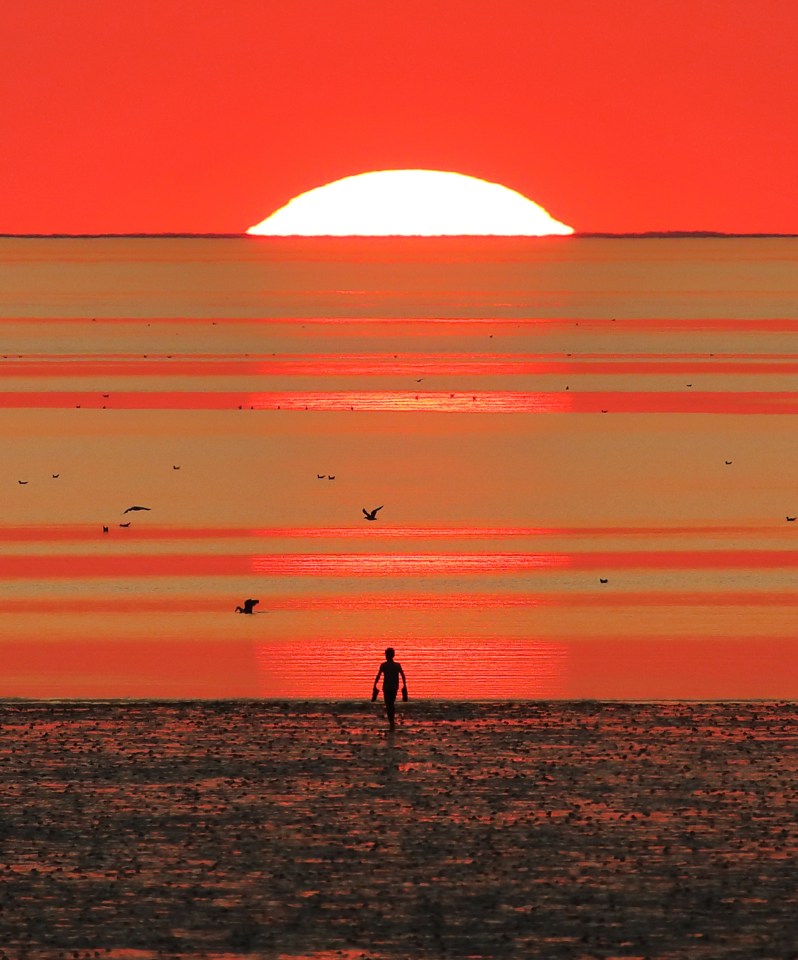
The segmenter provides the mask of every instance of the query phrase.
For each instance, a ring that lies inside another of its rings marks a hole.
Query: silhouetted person
[[[253,614],[253,607],[259,603],[259,599],[248,599],[244,601],[243,607],[238,605],[235,609],[235,612],[249,615]]]
[[[395,652],[393,648],[389,647],[385,651],[386,660],[381,664],[374,682],[372,700],[376,700],[377,685],[382,675],[383,679],[382,690],[390,730],[395,728],[395,703],[399,688],[399,681],[400,675],[402,680],[402,694],[403,700],[407,700],[406,678],[401,664],[394,660]]]

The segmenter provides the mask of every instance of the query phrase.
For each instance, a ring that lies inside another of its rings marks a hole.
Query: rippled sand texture
[[[381,717],[371,704],[227,701],[173,703],[5,703],[0,706],[2,779],[0,956],[36,960],[64,955],[157,958],[365,957],[370,958],[504,957],[545,958],[787,958],[795,952],[796,708],[795,704],[408,703],[396,736],[385,736]]]

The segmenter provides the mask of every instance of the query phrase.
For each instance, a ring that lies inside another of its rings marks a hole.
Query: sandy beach
[[[193,958],[490,958],[783,958],[795,956],[796,706],[783,703],[407,703],[395,735],[388,736],[377,704],[345,702],[8,702],[0,704],[2,821],[0,956],[14,960],[60,957]]]

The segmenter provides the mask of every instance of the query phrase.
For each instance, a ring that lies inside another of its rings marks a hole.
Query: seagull
[[[60,474],[58,473],[56,474],[51,474],[52,478],[59,478]]]
[[[366,520],[373,521],[377,519],[376,515],[379,510],[383,509],[383,506],[378,506],[380,507],[375,508],[369,512],[364,508],[361,508]]]
[[[726,465],[731,465],[733,461],[729,460],[726,460],[724,461]]]
[[[126,528],[130,526],[130,522],[128,521],[129,522],[119,524],[120,527]]]
[[[599,582],[602,584],[604,584],[608,583],[608,577],[607,579],[603,578],[599,578]]]
[[[105,535],[106,534],[109,532],[109,528],[107,525],[103,525],[102,527],[102,531]]]
[[[18,480],[18,484],[22,485],[26,485],[28,482],[29,481]]]
[[[787,523],[788,522],[794,522],[797,518],[794,516],[786,516]]]
[[[317,474],[317,479],[324,479],[326,475],[321,474]]]
[[[179,470],[182,468],[178,465],[173,465],[172,468],[174,470]]]
[[[124,510],[123,513],[127,513],[133,511],[148,511],[152,509],[144,506],[134,505]]]
[[[335,480],[337,476],[333,475],[328,475],[327,478],[329,480]]]
[[[253,614],[253,607],[259,603],[259,599],[248,599],[244,601],[243,607],[238,605],[235,609],[235,612],[245,614]]]

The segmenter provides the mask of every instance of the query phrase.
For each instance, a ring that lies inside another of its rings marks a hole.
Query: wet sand
[[[54,957],[199,958],[490,958],[785,958],[796,956],[796,725],[795,703],[408,703],[395,735],[388,736],[375,704],[271,701],[95,702],[1,702],[0,957],[35,960]]]

